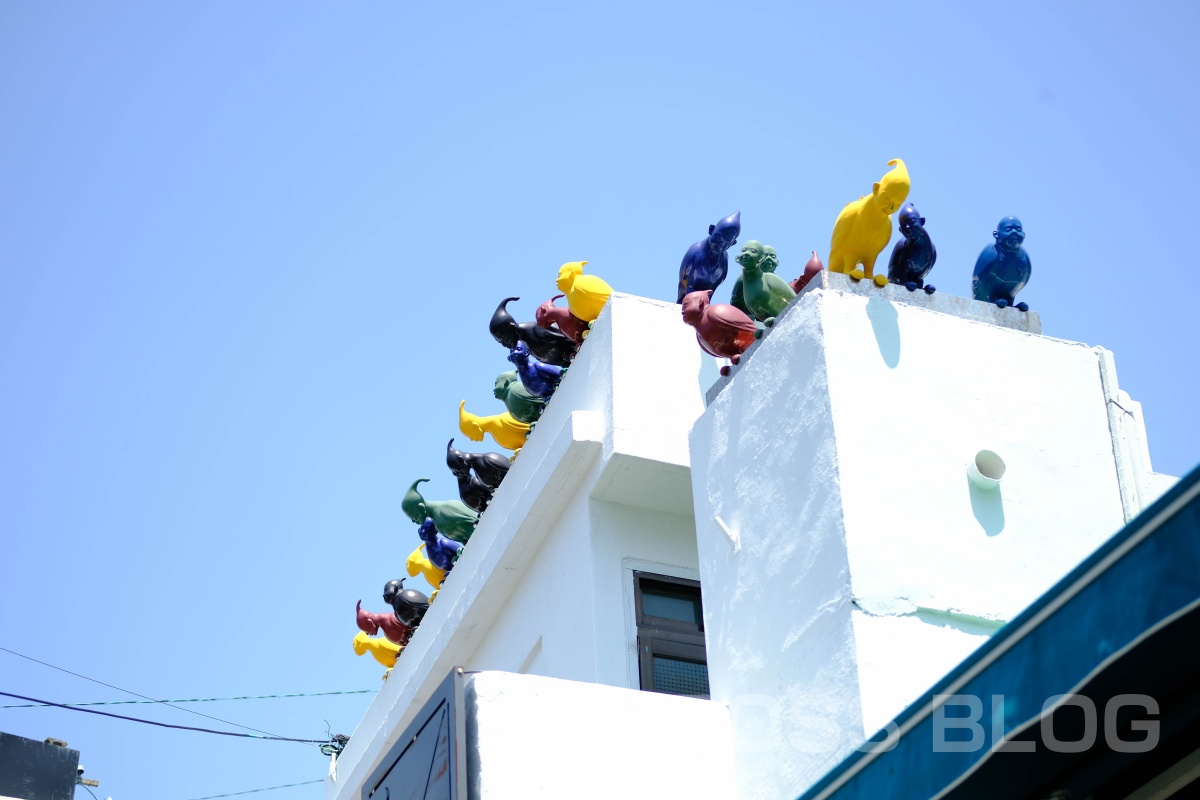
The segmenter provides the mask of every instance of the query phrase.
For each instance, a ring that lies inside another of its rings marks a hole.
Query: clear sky
[[[492,308],[508,294],[520,320],[552,294],[559,264],[580,258],[618,290],[673,301],[680,256],[718,218],[740,209],[744,235],[775,246],[786,278],[798,275],[813,249],[826,256],[835,215],[901,157],[940,257],[929,279],[943,292],[967,296],[973,262],[1003,215],[1022,217],[1034,273],[1021,298],[1041,313],[1046,334],[1112,349],[1122,387],[1144,404],[1155,470],[1180,475],[1200,461],[1194,201],[1189,173],[1199,163],[1200,5],[1193,3],[550,3],[64,2],[0,1],[0,646],[160,699],[375,689],[383,668],[352,653],[354,601],[382,611],[381,590],[419,541],[399,502],[412,479],[429,476],[431,500],[456,496],[443,456],[461,398],[477,413],[498,413],[491,383],[510,364],[486,330]],[[172,731],[53,709],[0,709],[0,731],[69,741],[106,798],[182,800],[323,778],[328,761],[312,747]],[[371,695],[190,704],[197,711],[293,738],[352,732]],[[63,702],[130,699],[123,694],[0,652],[0,690]],[[229,727],[168,708],[133,705],[106,709],[186,725]],[[892,425],[937,425],[893,398],[878,398]],[[316,784],[260,796],[320,799]],[[1022,381],[1020,369],[996,369],[996,381]]]

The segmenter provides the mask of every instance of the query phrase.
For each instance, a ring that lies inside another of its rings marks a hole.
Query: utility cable
[[[251,734],[177,725],[115,714],[86,708],[82,708],[43,700],[0,691],[0,696],[4,696],[40,704],[141,723],[167,728],[194,731],[236,737],[265,740],[282,741],[322,745],[329,744],[331,740],[313,740],[284,737],[272,734],[262,735]]]
[[[95,794],[88,786],[81,784],[76,784],[78,785],[82,785],[95,800],[99,800],[98,799]]]
[[[324,783],[323,779],[309,781],[244,791],[226,794],[212,795],[199,798],[193,798],[190,800],[214,800],[217,798],[223,798],[268,791],[285,788],[315,784],[316,783]]]
[[[271,695],[219,697],[215,698],[198,698],[162,700],[106,701],[63,704],[74,707],[107,705],[136,704],[164,704],[194,702],[208,702],[259,699],[268,699],[347,695],[370,693],[377,693],[375,689],[360,690],[308,693],[279,694]],[[9,705],[0,705],[0,709],[17,708],[30,708],[43,707],[43,704],[11,704]]]
[[[278,738],[285,738],[272,733],[248,726],[243,725],[188,709],[173,705],[169,702],[156,700],[145,695],[115,686],[89,677],[22,654],[4,647],[0,646],[0,650],[71,675],[148,700],[183,711],[237,727]]]

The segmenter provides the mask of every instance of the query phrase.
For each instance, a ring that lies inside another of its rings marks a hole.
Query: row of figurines
[[[925,220],[911,203],[905,204],[912,184],[905,163],[898,158],[888,162],[893,168],[873,185],[872,193],[847,204],[838,215],[831,238],[829,254],[829,271],[848,274],[853,280],[870,279],[881,287],[889,282],[933,293],[934,287],[925,282],[938,256],[925,226]],[[1022,246],[1025,237],[1020,220],[1012,216],[1003,218],[992,233],[995,241],[984,248],[976,262],[972,277],[972,294],[975,299],[1027,311],[1029,306],[1014,299],[1031,277],[1031,261]],[[709,226],[709,235],[688,248],[681,263],[676,303],[682,303],[688,294],[714,290],[726,279],[729,269],[727,252],[736,242],[741,230],[740,212]],[[762,321],[779,313],[792,286],[772,274],[778,263],[771,248],[749,241],[736,260],[743,268],[742,284],[752,280],[754,288],[733,288],[731,305]],[[897,211],[901,238],[892,250],[887,276],[873,274],[876,261],[892,236],[891,215]]]

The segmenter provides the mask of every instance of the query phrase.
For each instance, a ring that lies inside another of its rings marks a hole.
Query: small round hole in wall
[[[968,474],[973,484],[982,489],[993,489],[997,488],[1006,471],[1006,465],[1003,459],[996,453],[990,450],[979,450],[968,467]]]

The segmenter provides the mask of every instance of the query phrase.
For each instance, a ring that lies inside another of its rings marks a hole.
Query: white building
[[[783,798],[802,794],[1164,492],[1174,480],[1151,471],[1139,405],[1118,389],[1111,353],[1041,335],[1038,316],[960,298],[863,283],[825,272],[786,311],[731,375],[703,393],[697,379],[704,356],[674,304],[614,294],[419,628],[326,779],[326,800],[414,797],[493,798],[662,797]]]

